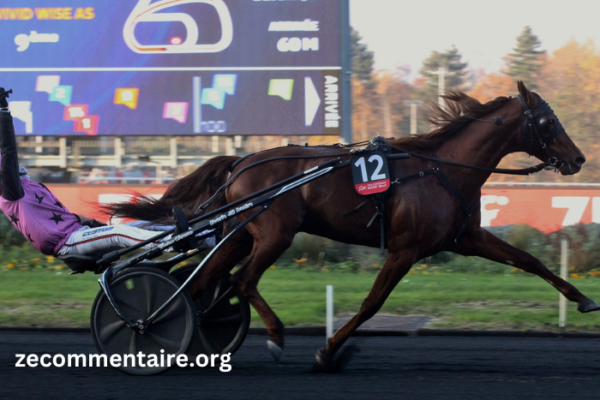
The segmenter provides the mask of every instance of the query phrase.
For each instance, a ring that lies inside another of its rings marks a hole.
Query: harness
[[[341,149],[351,148],[350,154],[363,151],[377,150],[385,153],[388,159],[399,158],[393,155],[391,150],[397,150],[407,155],[431,161],[433,165],[431,169],[424,170],[414,174],[392,180],[390,184],[401,184],[418,178],[422,178],[433,174],[458,203],[464,217],[463,221],[457,230],[454,239],[455,244],[461,235],[471,216],[480,204],[479,198],[470,204],[455,185],[440,169],[439,164],[444,164],[488,172],[513,175],[529,175],[545,169],[555,169],[559,167],[559,160],[551,154],[548,144],[564,129],[548,103],[534,92],[539,104],[530,109],[520,93],[517,97],[524,111],[521,117],[521,138],[523,143],[529,142],[528,154],[531,154],[533,144],[536,139],[548,157],[547,161],[531,167],[520,169],[490,168],[475,166],[438,158],[435,149],[431,156],[410,152],[389,144],[380,136],[368,141],[346,145],[337,144],[329,147]],[[244,172],[259,165],[277,160],[294,159],[310,159],[332,157],[338,157],[345,154],[306,156],[285,156],[265,159],[249,165],[243,168],[234,175],[222,186],[218,189],[214,195],[198,207],[195,214],[203,213],[216,197],[220,195]],[[358,210],[370,201],[374,202],[376,212],[367,224],[367,229],[378,218],[380,226],[380,248],[383,255],[385,244],[385,203],[389,198],[389,190],[381,193],[370,195],[370,199],[364,201],[352,210],[343,214],[348,214]],[[231,166],[230,171],[241,162],[257,153],[252,153],[235,161]],[[504,123],[503,118],[495,117],[490,121],[480,120],[500,125]],[[548,119],[547,114],[552,114],[554,118]],[[367,144],[365,148],[355,148]]]
[[[479,201],[475,201],[470,204],[460,191],[444,173],[440,170],[438,162],[443,160],[438,159],[434,149],[432,157],[428,158],[433,161],[433,168],[414,174],[393,180],[389,183],[394,184],[406,183],[411,180],[424,177],[430,175],[435,175],[444,187],[454,198],[458,203],[465,217],[455,236],[454,241],[456,242],[462,233],[467,224],[470,217],[479,205]],[[389,198],[390,190],[379,193],[370,196],[370,200],[374,203],[376,209],[375,213],[368,223],[367,228],[371,226],[375,219],[379,219],[380,233],[380,245],[381,255],[384,255],[385,241],[385,204]],[[369,151],[373,150],[387,152],[388,158],[391,154],[391,151],[394,147],[385,142],[383,138],[377,136],[366,148],[357,151]],[[361,208],[370,201],[366,200],[350,212],[353,212]],[[419,156],[408,152],[404,152],[409,154]]]
[[[385,204],[389,198],[389,190],[385,190],[385,191],[373,194],[369,196],[371,201],[373,201],[376,211],[365,227],[369,228],[376,219],[379,219],[380,247],[381,255],[384,255],[385,243]],[[354,149],[350,151],[351,154],[355,154],[364,151],[379,151],[385,154],[386,158],[390,158],[391,154],[392,146],[385,142],[384,138],[380,136],[376,136],[365,149]],[[369,198],[351,211],[355,211],[361,208],[369,202]]]
[[[548,104],[538,94],[532,93],[538,98],[539,104],[530,109],[520,93],[517,97],[524,111],[521,120],[521,138],[524,143],[529,142],[528,154],[531,154],[533,142],[537,139],[541,148],[545,150],[548,160],[531,168],[519,169],[486,168],[445,160],[439,159],[434,149],[432,157],[406,151],[396,147],[392,147],[416,157],[432,161],[433,168],[392,181],[391,184],[400,184],[418,178],[434,174],[445,188],[454,198],[458,203],[464,215],[463,221],[456,233],[454,239],[455,244],[467,225],[472,214],[480,204],[479,196],[470,205],[460,191],[440,169],[438,163],[442,163],[472,169],[495,173],[518,175],[528,175],[544,169],[557,169],[559,160],[552,155],[547,145],[563,130],[562,125]],[[545,115],[552,114],[556,118],[549,120]],[[494,117],[491,122],[498,124],[498,118]]]

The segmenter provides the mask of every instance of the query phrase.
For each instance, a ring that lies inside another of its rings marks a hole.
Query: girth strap
[[[388,197],[387,195],[388,191],[380,193],[373,195],[373,200],[375,204],[376,209],[375,213],[367,225],[367,229],[373,223],[376,218],[380,219],[379,220],[380,234],[380,247],[381,255],[384,256],[385,242],[385,203]]]
[[[367,225],[368,228],[377,217],[379,219],[380,235],[380,247],[381,255],[384,256],[385,242],[385,203],[389,197],[389,190],[374,194],[372,197],[376,208],[376,212]],[[387,153],[386,156],[392,153],[390,147],[382,137],[378,136],[373,139],[367,149],[378,150]]]
[[[421,171],[417,173],[402,178],[398,178],[391,182],[391,184],[398,184],[405,183],[416,178],[421,178],[429,175],[434,174],[447,191],[453,196],[458,203],[465,216],[463,222],[457,231],[454,240],[455,244],[462,233],[467,224],[470,217],[479,205],[479,201],[474,201],[470,205],[460,191],[440,169],[439,166],[436,151],[433,152],[433,157],[421,157],[433,161],[433,168],[428,170]]]
[[[465,215],[470,216],[470,207],[467,201],[462,194],[456,187],[449,179],[449,178],[436,167],[433,170],[436,176],[449,193],[456,199]]]
[[[463,222],[457,231],[454,240],[455,244],[462,233],[468,222],[468,221],[479,202],[475,201],[471,204],[467,201],[460,191],[440,169],[436,160],[434,160],[434,165],[433,172],[441,183],[446,189],[456,200],[458,202],[461,209],[465,215]],[[433,155],[437,160],[437,155],[434,149]]]

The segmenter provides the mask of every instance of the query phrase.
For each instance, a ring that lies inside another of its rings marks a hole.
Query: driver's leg
[[[141,229],[124,224],[107,226],[97,228],[87,229],[83,228],[73,233],[60,250],[58,255],[74,254],[93,255],[105,253],[113,249],[129,247],[157,236],[158,232]],[[143,247],[145,249],[151,248],[166,240],[170,239],[171,235],[169,235],[164,238],[153,242]]]

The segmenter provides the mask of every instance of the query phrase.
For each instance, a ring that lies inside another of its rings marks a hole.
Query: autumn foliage
[[[542,64],[538,80],[535,85],[539,87],[538,92],[552,107],[571,138],[586,155],[587,161],[580,174],[566,177],[547,171],[527,177],[500,175],[492,175],[490,181],[596,182],[600,180],[600,78],[600,49],[591,41],[583,43],[570,41],[551,54],[545,54],[541,59]],[[384,136],[392,136],[397,137],[409,134],[410,130],[409,106],[406,101],[418,99],[418,94],[425,83],[423,78],[418,78],[409,83],[401,71],[373,71],[374,88],[368,88],[359,80],[355,78],[352,83],[353,113],[352,117],[353,131],[353,141],[368,140],[378,133]],[[488,73],[478,71],[477,76],[467,93],[484,103],[500,96],[517,95],[516,83],[512,77],[501,71]],[[539,162],[523,153],[509,155],[501,164],[501,167],[520,168],[533,165]],[[425,109],[422,105],[418,107],[418,133],[426,132],[431,128],[422,120]]]

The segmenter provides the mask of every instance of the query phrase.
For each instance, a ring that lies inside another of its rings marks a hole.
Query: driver
[[[59,257],[71,254],[77,254],[94,256],[103,254],[115,249],[131,246],[156,236],[158,231],[171,229],[171,226],[151,226],[140,221],[129,224],[122,224],[106,226],[94,220],[83,220],[77,215],[70,212],[54,195],[47,187],[30,179],[25,168],[19,165],[13,119],[10,113],[7,100],[8,94],[0,87],[0,208],[19,232],[41,253]],[[215,247],[215,240],[214,236],[199,242],[199,249]],[[151,248],[163,241],[170,239],[170,235],[158,241],[151,243],[143,248]],[[137,227],[144,225],[144,229]]]

